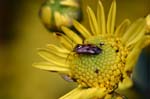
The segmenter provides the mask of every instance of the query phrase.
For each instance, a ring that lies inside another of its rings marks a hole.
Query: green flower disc
[[[97,36],[89,39],[85,40],[85,44],[92,44],[97,45],[100,49],[101,47],[102,51],[100,54],[96,55],[83,54],[79,54],[75,53],[74,58],[71,63],[71,77],[84,87],[94,87],[107,88],[110,92],[116,88],[117,88],[118,84],[118,82],[122,80],[122,72],[124,68],[125,64],[125,60],[127,55],[127,49],[122,47],[120,40],[118,39],[112,39],[112,37],[103,37]]]

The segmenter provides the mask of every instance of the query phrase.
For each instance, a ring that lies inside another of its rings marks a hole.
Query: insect
[[[87,54],[96,55],[101,53],[102,51],[103,50],[95,45],[89,44],[77,44],[74,49],[75,50],[72,50],[78,54]]]
[[[75,82],[75,79],[71,78],[69,75],[61,74],[61,77],[65,80],[69,82]]]
[[[73,52],[76,52],[78,54],[82,54],[95,55],[100,54],[102,51],[103,50],[95,45],[91,44],[78,44],[74,47]],[[69,82],[73,82],[76,80],[72,78],[67,75],[61,75],[63,79]]]

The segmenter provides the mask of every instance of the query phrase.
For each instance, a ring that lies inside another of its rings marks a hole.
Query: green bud
[[[80,20],[81,16],[80,2],[79,4],[78,0],[47,0],[47,1],[43,3],[40,9],[40,18],[43,23],[48,30],[52,31],[57,32],[61,31],[61,26],[72,27],[72,22],[73,18],[75,20]]]

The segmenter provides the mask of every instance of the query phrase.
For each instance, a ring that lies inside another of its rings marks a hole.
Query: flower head
[[[71,27],[72,25],[72,20],[74,19],[79,20],[81,17],[81,13],[79,3],[77,0],[46,0],[46,2],[44,2],[40,9],[40,18],[45,26],[47,28],[51,31],[52,31],[56,32],[61,31],[61,26]]]
[[[87,6],[87,11],[90,30],[86,29],[83,25],[76,21],[72,21],[74,26],[79,33],[77,33],[65,27],[61,27],[64,34],[56,33],[55,36],[61,41],[59,46],[51,44],[47,45],[47,49],[39,49],[39,55],[46,60],[45,62],[35,63],[34,66],[41,69],[50,71],[54,71],[66,75],[65,79],[77,82],[79,86],[75,89],[69,93],[59,99],[96,99],[104,97],[108,94],[114,91],[118,88],[122,89],[130,87],[132,85],[132,81],[130,77],[134,66],[143,47],[142,45],[145,39],[144,38],[145,28],[146,24],[145,19],[137,19],[134,23],[130,24],[130,20],[126,19],[115,29],[116,12],[116,2],[117,1],[113,0],[108,15],[106,23],[105,19],[104,9],[102,4],[99,0],[97,7],[97,13],[95,14],[91,8]]]

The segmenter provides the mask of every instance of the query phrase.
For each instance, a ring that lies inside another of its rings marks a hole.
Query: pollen
[[[76,79],[77,82],[84,87],[92,87],[107,88],[109,91],[110,92],[114,90],[119,85],[117,85],[120,80],[121,80],[122,74],[123,68],[124,70],[125,62],[124,64],[127,54],[127,49],[122,47],[124,46],[122,44],[121,46],[120,40],[119,40],[115,38],[113,39],[109,37],[101,37],[98,36],[85,40],[85,43],[94,44],[98,46],[102,49],[102,53],[97,54],[99,55],[95,55],[79,54],[75,53],[74,58],[71,62],[70,64],[71,66],[71,78]],[[100,44],[104,43],[103,44],[103,45]]]

